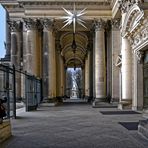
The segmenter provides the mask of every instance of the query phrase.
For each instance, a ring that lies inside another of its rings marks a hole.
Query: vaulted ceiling
[[[63,32],[60,38],[61,51],[61,55],[64,57],[66,66],[71,67],[75,66],[80,67],[84,64],[84,60],[87,53],[88,38],[86,32],[76,32],[75,35],[76,48],[74,52],[74,48],[73,50],[72,45],[74,39],[74,35],[72,31],[68,32]]]

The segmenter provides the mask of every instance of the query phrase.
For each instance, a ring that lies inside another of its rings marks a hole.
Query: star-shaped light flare
[[[83,24],[86,23],[82,20],[82,16],[87,13],[85,12],[86,8],[84,8],[84,9],[80,11],[76,11],[75,7],[75,3],[74,5],[73,10],[73,14],[71,11],[67,10],[66,9],[62,7],[65,12],[66,12],[67,16],[60,17],[62,18],[60,19],[65,19],[64,23],[66,24],[60,29],[62,29],[68,25],[72,24],[73,22],[73,28],[75,34],[76,28],[76,23],[77,23],[84,27],[85,28],[87,27]]]

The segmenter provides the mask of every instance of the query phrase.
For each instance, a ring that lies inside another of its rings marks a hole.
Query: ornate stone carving
[[[120,54],[119,56],[118,54],[115,65],[116,66],[120,68],[122,65],[122,55]]]
[[[106,26],[106,24],[104,20],[100,19],[98,20],[94,20],[94,28],[96,31],[104,29]]]
[[[122,13],[126,13],[132,5],[139,2],[139,0],[119,0],[119,7],[122,12]]]
[[[35,19],[28,18],[26,19],[26,17],[24,20],[25,24],[25,28],[26,26],[27,30],[33,30],[38,28],[40,24],[39,20]]]
[[[43,24],[44,29],[51,30],[53,30],[54,26],[54,20],[52,19],[43,19],[42,21],[41,19],[42,26]]]
[[[21,31],[21,21],[8,21],[8,24],[11,30],[11,32]]]
[[[130,43],[133,50],[137,50],[138,47],[139,49],[140,45],[142,48],[145,43],[145,47],[146,46],[148,39],[148,28],[145,26],[143,26],[137,30],[138,31],[134,33],[130,38]]]
[[[137,57],[138,61],[138,63],[142,63],[144,55],[144,52],[142,51],[136,51],[135,53]]]
[[[111,24],[113,29],[119,29],[120,25],[120,18],[116,19],[112,19],[111,21]]]

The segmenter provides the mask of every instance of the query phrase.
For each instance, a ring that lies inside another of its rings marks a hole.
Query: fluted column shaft
[[[99,22],[98,21],[95,27],[95,51],[94,55],[95,61],[94,59],[95,65],[95,95],[96,101],[102,99],[106,97],[106,75],[105,58],[105,49],[104,30],[103,26],[104,28],[104,23],[101,19]]]

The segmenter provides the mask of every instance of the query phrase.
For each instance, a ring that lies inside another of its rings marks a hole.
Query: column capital
[[[140,64],[141,64],[143,60],[144,56],[144,52],[142,51],[136,51],[135,53],[137,57],[139,65]]]
[[[119,5],[119,9],[120,9],[122,13],[126,13],[128,11],[131,6],[133,6],[133,4],[138,4],[139,0],[120,0],[118,1]]]
[[[7,22],[9,23],[8,24],[10,28],[11,32],[17,32],[21,31],[21,21],[17,21],[11,20]]]
[[[35,19],[28,18],[24,18],[24,20],[25,26],[27,30],[36,30],[39,26],[39,20]]]
[[[112,19],[111,21],[112,29],[119,29],[120,27],[120,18],[116,19]]]
[[[53,30],[54,26],[54,20],[52,19],[43,19],[42,21],[41,19],[42,26],[43,24],[44,29],[49,30]]]
[[[95,31],[104,30],[106,26],[106,24],[104,20],[100,19],[98,20],[94,20],[94,27]]]

